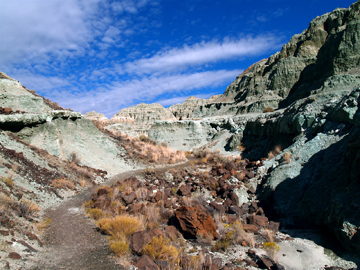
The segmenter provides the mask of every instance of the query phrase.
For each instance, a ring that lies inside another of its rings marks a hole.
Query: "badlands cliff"
[[[285,222],[291,223],[324,226],[340,240],[346,248],[360,250],[359,226],[360,214],[356,209],[360,206],[359,195],[359,137],[360,113],[358,105],[360,101],[360,2],[358,1],[348,9],[338,9],[314,19],[302,33],[294,36],[279,52],[253,65],[237,77],[222,95],[205,102],[197,101],[193,98],[167,109],[180,120],[158,120],[153,123],[148,132],[149,136],[159,142],[164,142],[172,148],[186,150],[207,147],[211,149],[237,153],[251,159],[266,157],[276,148],[283,151],[277,151],[272,159],[265,163],[263,170],[268,173],[266,180],[259,182],[258,191],[264,201],[271,206],[273,214]],[[266,107],[274,108],[274,112],[262,113]],[[284,161],[284,154],[291,157],[288,161]],[[184,108],[187,103],[193,104],[189,109]]]

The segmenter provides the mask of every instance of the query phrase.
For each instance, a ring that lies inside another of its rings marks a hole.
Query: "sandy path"
[[[97,187],[93,187],[63,202],[54,208],[50,208],[45,211],[45,216],[52,219],[50,227],[46,230],[44,239],[45,248],[34,257],[31,264],[27,269],[38,270],[51,269],[124,269],[116,264],[113,256],[108,249],[106,236],[97,232],[94,223],[90,219],[86,217],[82,205],[85,201],[89,199]],[[120,174],[114,177],[102,185],[110,185],[116,181],[123,180],[131,176],[139,175],[144,170],[137,170]],[[189,162],[181,164],[155,169],[157,171],[165,171],[171,168],[188,166]]]

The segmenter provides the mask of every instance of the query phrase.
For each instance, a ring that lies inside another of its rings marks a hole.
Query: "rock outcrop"
[[[201,105],[193,110],[191,117],[199,119],[173,122],[167,121],[156,121],[149,131],[149,136],[172,147],[187,150],[199,147],[242,153],[243,157],[251,159],[270,158],[262,168],[265,177],[258,189],[261,198],[272,214],[282,220],[282,224],[315,225],[325,227],[334,234],[344,247],[360,252],[359,223],[360,218],[355,208],[360,205],[358,190],[359,167],[357,163],[359,154],[358,143],[360,119],[359,101],[360,91],[360,34],[359,0],[348,9],[339,9],[314,19],[303,33],[296,35],[276,54],[251,66],[230,85],[216,103]],[[265,107],[275,108],[275,112],[261,113]],[[180,144],[172,139],[174,133],[182,139]]]
[[[10,147],[12,139],[7,134],[15,134],[23,142],[39,149],[45,150],[50,154],[58,157],[64,160],[70,160],[72,156],[76,155],[80,164],[106,171],[113,174],[133,168],[118,157],[126,152],[111,138],[100,132],[93,122],[87,119],[80,114],[69,110],[65,110],[56,104],[37,95],[3,73],[0,73],[0,107],[5,108],[0,116],[0,127],[2,130],[2,142],[3,147],[8,147],[17,151],[24,152],[23,147],[13,146]]]
[[[121,110],[110,119],[111,124],[106,127],[107,129],[115,131],[119,131],[133,136],[138,136],[143,134],[147,135],[148,131],[155,121],[162,120],[176,120],[173,114],[166,109],[160,104],[147,104],[143,103],[136,106],[132,106]]]

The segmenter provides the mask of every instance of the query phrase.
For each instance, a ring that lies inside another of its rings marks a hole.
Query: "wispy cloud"
[[[169,50],[162,51],[149,58],[136,60],[125,64],[125,72],[130,73],[142,74],[157,73],[166,73],[172,71],[177,71],[185,69],[191,66],[197,66],[205,64],[233,58],[259,54],[280,45],[279,38],[269,35],[264,36],[252,37],[247,37],[236,40],[225,40],[222,42],[217,41],[197,43],[191,46],[185,45],[181,48],[173,48]]]

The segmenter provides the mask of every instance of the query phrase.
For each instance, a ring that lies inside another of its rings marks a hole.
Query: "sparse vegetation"
[[[278,261],[278,257],[277,256],[279,250],[280,252],[280,248],[276,243],[272,242],[264,242],[263,245],[264,250],[267,252],[268,256],[274,260],[276,262]]]
[[[271,107],[266,107],[263,111],[263,113],[274,112],[275,110]]]
[[[280,145],[277,145],[273,150],[268,153],[268,159],[271,159],[278,155],[281,151],[282,149]]]
[[[290,163],[291,158],[292,154],[288,152],[285,152],[282,157],[283,157],[284,162],[289,163]]]
[[[172,264],[178,264],[179,262],[180,257],[180,253],[179,249],[178,249],[169,243],[171,241],[168,239],[164,239],[162,235],[158,237],[153,237],[153,238],[148,244],[143,247],[143,253],[147,255],[154,260],[162,260],[170,262]]]
[[[61,189],[65,189],[76,190],[76,188],[74,182],[63,177],[64,178],[55,179],[50,185],[53,187]]]

